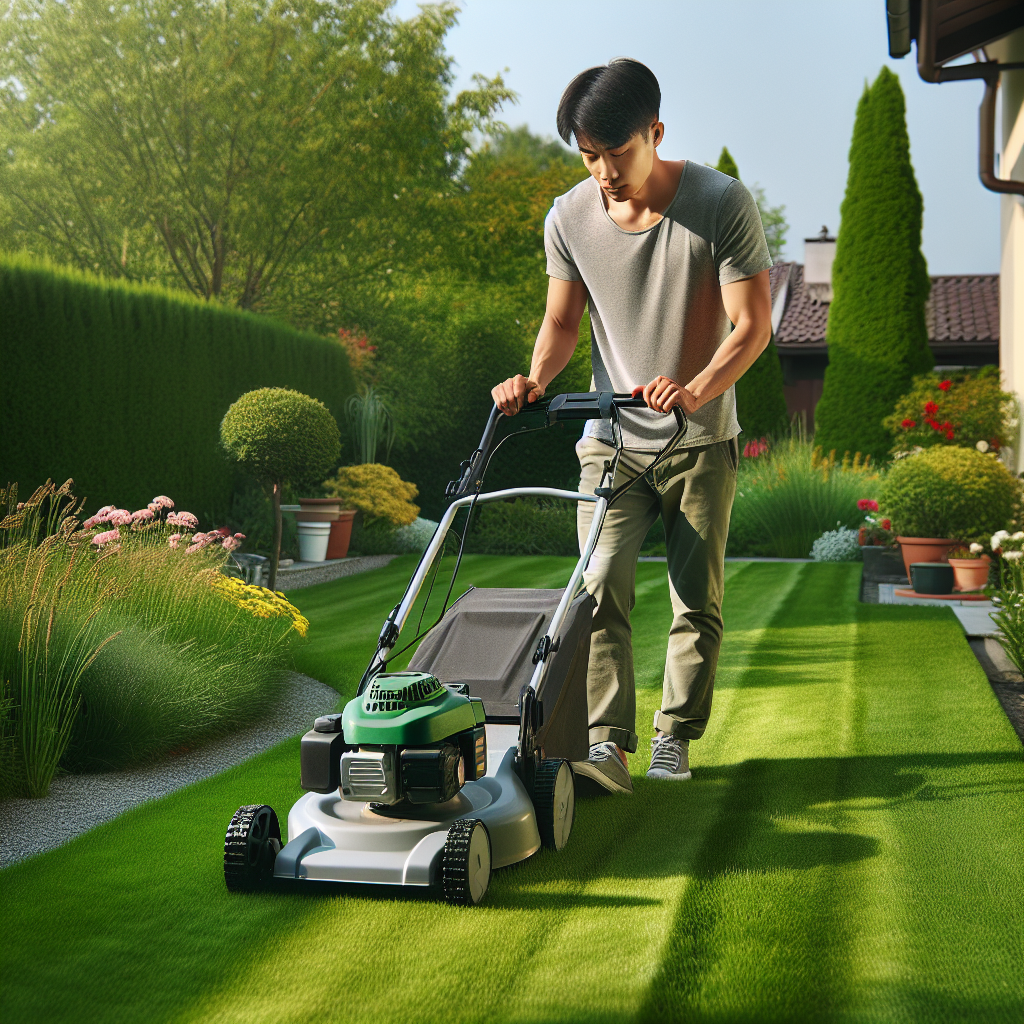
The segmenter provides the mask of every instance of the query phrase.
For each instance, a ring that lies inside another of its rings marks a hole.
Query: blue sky
[[[848,149],[856,104],[866,79],[873,79],[884,63],[900,76],[906,97],[912,159],[925,202],[923,246],[931,274],[993,273],[999,270],[999,201],[977,178],[978,110],[983,86],[978,82],[927,84],[918,79],[912,55],[897,62],[888,58],[884,0],[622,0],[461,0],[460,24],[448,35],[448,50],[458,63],[456,89],[467,87],[474,72],[490,75],[507,68],[506,81],[519,95],[519,104],[505,107],[501,119],[513,126],[525,123],[536,133],[555,136],[554,113],[562,91],[575,72],[617,56],[631,56],[649,65],[661,81],[666,136],[661,155],[715,163],[722,146],[728,145],[746,182],[761,184],[771,204],[784,204],[790,228],[786,257],[802,260],[803,238],[817,234],[824,223],[835,232],[846,181]],[[397,0],[393,12],[407,18],[418,12],[416,0]]]

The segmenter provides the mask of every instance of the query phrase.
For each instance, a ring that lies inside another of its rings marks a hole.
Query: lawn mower
[[[493,407],[479,446],[447,489],[448,506],[400,601],[388,616],[356,694],[341,713],[321,716],[300,742],[301,785],[308,792],[290,809],[284,846],[277,817],[270,805],[241,806],[231,820],[224,846],[224,880],[231,891],[252,891],[286,880],[432,887],[451,903],[475,905],[485,896],[492,870],[521,862],[544,846],[561,851],[570,836],[575,814],[575,786],[571,762],[588,758],[587,671],[594,600],[582,586],[582,576],[598,540],[607,508],[640,477],[612,487],[623,446],[619,410],[647,408],[641,397],[608,393],[561,394],[528,410],[541,416],[541,426],[516,429],[495,443],[501,412]],[[469,589],[401,650],[394,650],[418,595],[440,557],[457,512],[468,508],[448,595],[452,592],[474,506],[517,497],[555,498],[594,503],[593,524],[565,589]],[[503,441],[528,430],[579,419],[603,419],[611,423],[614,450],[594,495],[547,487],[523,487],[483,493],[482,484],[489,460]],[[686,432],[686,417],[675,408],[677,431],[655,462],[668,458]],[[389,663],[421,640],[406,671],[389,671]]]

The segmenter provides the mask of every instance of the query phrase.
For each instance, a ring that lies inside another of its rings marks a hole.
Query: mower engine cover
[[[466,780],[476,780],[486,773],[485,715],[482,701],[468,696],[463,687],[446,687],[428,672],[396,672],[376,676],[364,692],[346,704],[341,723],[346,749],[341,758],[341,787],[343,799],[389,805],[404,799],[416,804],[445,802],[456,795]]]

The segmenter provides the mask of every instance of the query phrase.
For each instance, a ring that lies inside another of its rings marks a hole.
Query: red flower
[[[924,407],[924,413],[928,416],[935,416],[938,412],[938,405],[933,401],[928,401]]]
[[[935,430],[940,430],[941,428],[940,424],[934,419],[929,417],[925,419],[926,423]]]
[[[948,391],[951,385],[951,380],[946,380],[939,382],[938,387],[944,392]]]
[[[946,430],[945,437],[949,440],[953,440],[954,438],[954,433],[952,430],[948,430],[947,432]]]
[[[951,423],[948,421],[944,421],[941,426],[941,429],[945,431],[950,431],[953,429]]]
[[[998,451],[1000,447],[999,443],[997,439],[994,438],[990,440],[990,449],[994,451]]]
[[[881,525],[884,530],[891,530],[891,519],[885,518],[881,520]]]
[[[905,429],[911,429],[916,426],[916,422],[912,419],[907,418],[909,419],[905,419],[901,422],[901,426]]]
[[[873,499],[861,499],[857,501],[857,506],[860,511],[870,511],[877,512],[879,509],[878,502]]]

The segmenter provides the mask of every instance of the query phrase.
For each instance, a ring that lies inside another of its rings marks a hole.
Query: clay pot
[[[295,513],[297,522],[332,522],[336,521],[341,510],[341,499],[335,498],[299,498],[300,511]]]
[[[976,559],[949,558],[948,560],[954,571],[954,589],[961,592],[981,590],[987,583],[989,572],[990,559],[987,555]]]
[[[945,562],[950,549],[959,546],[959,541],[950,539],[909,537],[897,536],[896,540],[899,543],[907,576],[910,580],[910,567],[911,563],[940,562]]]
[[[327,559],[336,559],[345,558],[348,552],[356,510],[340,510],[337,519],[332,522],[329,541],[326,555]]]

